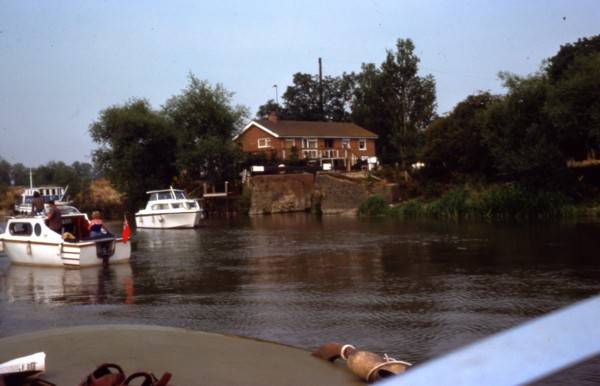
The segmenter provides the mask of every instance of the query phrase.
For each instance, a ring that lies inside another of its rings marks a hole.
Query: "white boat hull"
[[[54,243],[50,242],[40,242],[28,240],[6,239],[2,240],[4,251],[13,264],[40,266],[67,267],[75,268],[97,266],[105,264],[105,259],[108,264],[120,263],[129,261],[131,250],[131,242],[124,242],[119,238],[114,240],[114,252],[104,258],[98,256],[98,240],[75,242],[77,243],[63,242]],[[112,251],[113,245],[108,246]]]
[[[185,228],[193,228],[199,226],[201,220],[203,216],[201,210],[195,210],[193,211],[163,212],[143,213],[143,210],[135,214],[136,222],[136,226],[139,228],[164,229]]]

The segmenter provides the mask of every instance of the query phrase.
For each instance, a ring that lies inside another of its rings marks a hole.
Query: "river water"
[[[270,216],[214,222],[195,230],[137,230],[131,263],[103,268],[72,270],[11,266],[6,256],[0,256],[0,337],[50,328],[105,323],[132,323],[155,324],[256,337],[310,349],[329,341],[349,342],[358,347],[416,363],[422,362],[484,337],[596,294],[600,292],[600,263],[597,252],[600,227],[598,222],[514,224],[420,222],[400,222],[298,214]],[[599,381],[598,360],[592,360],[545,383],[592,384]]]

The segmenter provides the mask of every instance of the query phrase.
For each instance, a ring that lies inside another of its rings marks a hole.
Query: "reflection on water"
[[[82,269],[68,269],[22,266],[12,265],[7,268],[3,282],[3,300],[9,303],[54,304],[58,303],[77,304],[100,304],[114,302],[133,303],[133,291],[132,272],[129,264],[117,264],[106,267],[94,267]]]
[[[600,264],[597,258],[597,238],[600,233],[600,223],[509,225],[420,222],[361,221],[349,218],[319,218],[301,214],[259,217],[212,224],[196,230],[138,230],[131,264],[89,270],[73,271],[8,266],[5,257],[0,257],[0,336],[52,327],[99,323],[149,323],[252,336],[311,349],[326,341],[350,342],[363,348],[411,361],[420,362],[509,327],[598,293],[600,289]],[[578,384],[594,379],[584,370],[579,373]]]

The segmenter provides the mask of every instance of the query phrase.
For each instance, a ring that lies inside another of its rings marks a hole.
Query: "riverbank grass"
[[[432,200],[427,200],[420,198],[408,200],[392,206],[382,205],[383,198],[374,195],[364,202],[359,211],[361,216],[380,216],[385,215],[395,218],[415,218],[424,217],[442,219],[540,219],[598,215],[600,211],[597,207],[587,207],[575,204],[571,198],[561,192],[533,192],[516,185],[506,185],[492,186],[482,190],[473,190],[462,187],[456,187],[448,191],[440,197]]]

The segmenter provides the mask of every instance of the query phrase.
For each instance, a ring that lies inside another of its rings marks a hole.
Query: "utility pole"
[[[322,61],[321,57],[318,58],[319,74],[319,96],[320,114],[321,120],[324,120],[324,116],[323,95],[322,74]]]
[[[275,99],[277,106],[278,104],[278,87],[276,84],[272,86],[274,87],[272,88],[275,88],[275,92],[276,100]]]

